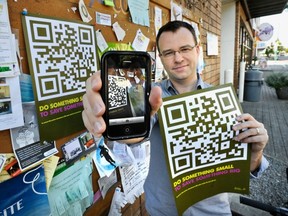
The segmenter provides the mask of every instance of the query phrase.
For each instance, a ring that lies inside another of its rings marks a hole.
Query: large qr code
[[[171,172],[173,178],[186,172],[226,162],[238,160],[246,160],[248,148],[246,143],[240,143],[231,139],[240,132],[232,131],[232,126],[236,124],[236,116],[242,113],[237,102],[235,94],[231,87],[226,86],[207,92],[200,93],[164,101],[161,108],[162,130],[165,134],[166,144]]]
[[[48,19],[39,17],[25,16],[26,28],[31,64],[30,71],[32,67],[37,92],[37,96],[39,101],[80,93],[85,91],[85,83],[88,77],[97,70],[96,50],[96,46],[93,26],[72,22]]]
[[[126,106],[128,102],[128,97],[126,87],[125,85],[121,85],[120,83],[124,83],[126,82],[126,78],[117,76],[109,75],[108,78],[109,87],[108,90],[108,99],[109,109],[113,109],[121,107]]]

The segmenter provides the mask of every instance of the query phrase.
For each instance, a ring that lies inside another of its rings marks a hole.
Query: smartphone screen
[[[115,140],[139,137],[144,137],[148,135],[150,128],[150,110],[149,101],[150,85],[151,63],[150,56],[146,52],[128,51],[108,51],[102,56],[101,63],[102,80],[104,84],[102,88],[102,97],[106,106],[105,120],[107,128],[105,134],[108,139]]]

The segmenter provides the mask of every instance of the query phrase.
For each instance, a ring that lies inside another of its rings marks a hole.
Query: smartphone
[[[106,138],[110,140],[120,140],[141,137],[148,137],[150,130],[150,111],[149,96],[151,88],[151,59],[149,54],[145,52],[135,51],[106,51],[101,58],[101,74],[102,84],[101,95],[106,107],[104,117],[106,124],[106,130],[103,135]]]

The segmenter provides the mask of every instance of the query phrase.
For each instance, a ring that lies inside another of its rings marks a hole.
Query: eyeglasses
[[[165,57],[163,58],[171,58],[175,56],[176,52],[180,52],[178,53],[182,55],[185,54],[190,53],[197,45],[192,46],[188,45],[183,47],[182,47],[178,50],[177,51],[173,50],[168,50],[164,51],[158,55]]]

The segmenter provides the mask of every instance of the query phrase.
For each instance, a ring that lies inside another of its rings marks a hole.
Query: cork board
[[[121,43],[132,43],[138,29],[140,29],[144,35],[150,39],[147,51],[155,51],[155,40],[156,36],[154,24],[154,7],[156,6],[162,9],[162,23],[164,24],[170,20],[170,0],[150,1],[149,4],[149,17],[150,27],[143,26],[132,23],[128,8],[128,0],[114,0],[115,7],[104,6],[100,2],[102,1],[84,0],[92,19],[89,24],[94,25],[95,30],[100,29],[107,42],[117,42],[116,36],[112,29],[113,27],[96,24],[96,11],[102,13],[111,15],[112,23],[117,21],[125,31],[126,35]],[[8,9],[10,22],[13,33],[15,34],[19,41],[20,54],[22,58],[22,73],[30,74],[29,69],[26,49],[21,18],[23,9],[27,10],[28,14],[35,14],[41,16],[45,16],[53,18],[69,20],[78,22],[82,22],[78,9],[78,2],[77,0],[32,0],[18,1],[8,0]],[[100,200],[89,209],[87,210],[86,215],[93,215],[96,211],[98,215],[104,215],[108,213],[113,193],[112,189],[106,196],[105,200]],[[10,132],[9,130],[0,131],[0,153],[9,153],[13,152],[11,143]],[[68,136],[56,140],[56,144],[59,151],[58,156],[62,157],[61,146],[73,138],[84,132],[80,131]],[[93,184],[94,192],[98,190],[98,186],[97,181],[99,177],[98,172],[93,172]],[[185,14],[188,19],[192,20],[196,20],[196,19],[192,12],[186,11]],[[77,8],[75,12],[71,9],[75,7]],[[141,205],[141,200],[139,205]]]

